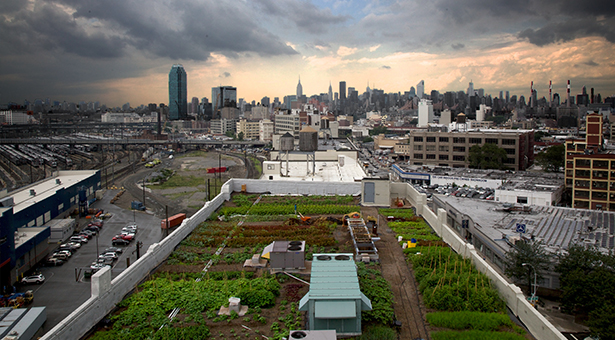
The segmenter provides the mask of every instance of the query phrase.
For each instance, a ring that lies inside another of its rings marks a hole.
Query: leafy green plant
[[[428,313],[426,317],[427,321],[433,326],[447,328],[456,330],[471,329],[486,331],[496,331],[502,326],[513,328],[514,324],[506,314],[462,311],[463,312],[440,312]]]

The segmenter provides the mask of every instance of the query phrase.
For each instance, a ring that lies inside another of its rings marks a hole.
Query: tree
[[[593,333],[599,335],[601,339],[615,339],[615,334],[613,330],[615,323],[615,293],[612,288],[615,284],[615,254],[611,253],[605,254],[595,247],[588,247],[581,245],[573,245],[568,248],[567,253],[559,257],[559,261],[554,270],[560,274],[560,288],[562,292],[561,302],[564,310],[580,314],[589,315],[588,324]]]
[[[366,137],[363,137],[362,142],[365,143],[373,142],[373,138],[368,136],[364,136]]]
[[[243,132],[239,132],[239,134],[237,136],[237,140],[242,141],[244,140],[244,134]]]
[[[505,116],[492,116],[484,118],[487,121],[493,121],[495,125],[499,125],[507,121],[507,117]]]
[[[376,126],[378,127],[374,127],[371,131],[370,129],[369,134],[373,136],[373,135],[386,134],[388,133],[387,127],[385,126]]]
[[[534,270],[536,270],[536,279],[537,283],[541,282],[544,278],[543,273],[547,271],[551,264],[551,256],[546,251],[542,242],[526,241],[521,240],[517,242],[511,250],[506,253],[506,265],[505,274],[521,282],[528,282],[529,291],[532,292],[532,286],[534,279]],[[524,262],[529,265],[523,266]]]
[[[565,145],[561,144],[550,146],[546,151],[541,152],[537,155],[535,160],[537,164],[541,166],[545,171],[550,172],[559,172],[561,168],[563,168],[565,164]]]
[[[231,130],[227,130],[229,131],[226,131],[225,135],[228,137],[230,137],[234,139],[236,138],[235,133],[235,132]]]
[[[501,169],[505,168],[504,163],[507,157],[506,152],[503,148],[501,148],[494,144],[485,144],[481,147],[480,145],[475,145],[470,148],[469,153],[469,165],[471,168],[486,169]]]
[[[534,134],[534,141],[539,142],[541,141],[543,137],[547,137],[552,135],[546,132],[540,131],[536,131]]]

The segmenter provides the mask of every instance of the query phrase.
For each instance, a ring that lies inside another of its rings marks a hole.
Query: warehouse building
[[[94,197],[96,190],[100,189],[101,176],[99,170],[84,170],[82,171],[58,171],[52,177],[12,192],[2,191],[0,197],[0,285],[11,286],[19,277],[47,255],[50,229],[46,224],[54,218],[63,218],[79,207],[80,201],[84,208],[89,198]]]

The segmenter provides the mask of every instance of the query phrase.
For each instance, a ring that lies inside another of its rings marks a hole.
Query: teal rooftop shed
[[[348,336],[356,336],[361,334],[361,311],[368,311],[372,309],[371,301],[360,291],[356,265],[353,259],[353,254],[313,254],[312,268],[309,292],[300,300],[299,310],[307,312],[307,330],[336,330],[337,335]]]

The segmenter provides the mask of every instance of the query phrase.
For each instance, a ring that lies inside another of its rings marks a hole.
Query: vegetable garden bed
[[[389,227],[406,242],[412,237],[419,241],[420,246],[404,249],[404,254],[411,263],[425,306],[433,312],[427,314],[427,320],[434,331],[430,334],[435,340],[456,339],[504,339],[509,340],[532,339],[523,329],[515,325],[506,314],[506,305],[492,285],[491,279],[476,270],[473,263],[457,254],[441,240],[422,219],[416,216],[408,209],[380,209],[382,215],[405,219],[400,222],[388,222]]]

